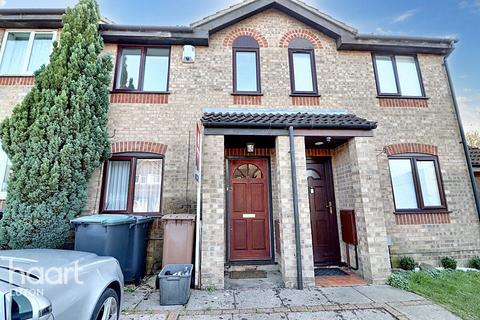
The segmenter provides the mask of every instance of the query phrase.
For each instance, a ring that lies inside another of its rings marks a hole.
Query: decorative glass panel
[[[167,91],[168,70],[169,64],[169,49],[163,48],[148,48],[146,56],[143,89],[145,91]]]
[[[133,211],[145,213],[150,212],[159,212],[160,210],[162,175],[162,159],[138,159],[137,162],[135,182],[135,190],[133,207]]]
[[[396,209],[414,209],[418,208],[418,206],[412,171],[411,161],[408,159],[389,159],[391,179],[393,186],[393,190],[395,201]]]
[[[256,92],[258,88],[257,79],[257,53],[254,51],[248,52],[244,52],[236,51],[236,91],[243,92]]]
[[[395,59],[398,73],[400,89],[402,96],[422,96],[422,92],[417,68],[415,58],[411,56],[396,56]]]
[[[263,179],[263,174],[261,170],[256,166],[252,164],[243,164],[236,169],[234,173],[234,179]]]
[[[375,57],[377,72],[378,84],[380,93],[385,94],[398,94],[396,83],[394,70],[392,61],[391,57],[387,56],[377,56]]]
[[[8,37],[6,42],[2,60],[0,67],[0,74],[21,74],[25,72],[24,68],[25,56],[27,52],[28,45],[30,36],[30,32],[17,32],[13,33],[8,33]]]
[[[424,205],[428,207],[441,206],[441,202],[438,185],[436,170],[434,161],[425,161],[417,161],[417,166],[420,183]]]
[[[138,89],[141,55],[141,48],[126,48],[122,50],[122,55],[120,61],[120,66],[118,69],[117,80],[117,89],[126,89],[133,90]]]
[[[34,37],[30,59],[27,72],[32,73],[39,69],[43,65],[49,64],[49,56],[52,50],[53,37],[53,33],[37,33]]]
[[[294,86],[294,91],[307,92],[313,92],[314,90],[313,85],[312,72],[311,55],[308,53],[293,53],[292,56],[293,56]]]
[[[317,171],[315,170],[310,169],[308,170],[307,171],[307,178],[320,179],[321,179],[321,177]]]
[[[108,178],[104,209],[113,211],[118,210],[127,210],[127,205],[129,185],[130,167],[130,161],[108,161]]]

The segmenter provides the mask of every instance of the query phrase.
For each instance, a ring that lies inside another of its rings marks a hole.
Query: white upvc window
[[[11,163],[7,155],[1,147],[1,144],[0,146],[0,200],[2,200],[6,199],[7,193],[7,187],[9,175],[10,175]]]
[[[53,47],[53,42],[56,38],[56,31],[13,30],[8,30],[4,35],[0,51],[0,75],[31,75],[44,64],[48,64]]]

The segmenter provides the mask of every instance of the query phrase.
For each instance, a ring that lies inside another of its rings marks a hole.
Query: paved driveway
[[[409,319],[428,320],[434,319],[451,320],[456,320],[460,319],[439,306],[417,295],[383,285],[371,286],[337,287],[307,289],[302,291],[287,289],[258,289],[215,291],[211,292],[194,290],[188,304],[184,306],[163,307],[159,305],[159,292],[150,287],[144,287],[125,294],[124,310],[121,317],[122,320],[151,320],[155,319],[180,320],[300,320],[308,319],[329,320],[389,320],[396,319],[405,320]]]

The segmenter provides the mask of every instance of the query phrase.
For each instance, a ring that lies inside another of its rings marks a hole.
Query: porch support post
[[[276,153],[275,162],[278,192],[278,214],[280,222],[280,240],[281,254],[279,258],[283,280],[287,288],[297,288],[297,271],[294,208],[294,204],[292,194],[293,190],[290,151],[290,142],[288,136],[278,136],[276,144]],[[314,286],[314,276],[313,253],[308,196],[308,191],[306,171],[306,167],[305,146],[304,137],[294,137],[295,161],[297,183],[298,203],[298,214],[300,234],[300,244],[303,287],[310,287]]]
[[[371,283],[385,283],[391,271],[387,240],[386,224],[385,221],[382,194],[380,184],[380,176],[377,163],[377,153],[372,138],[356,137],[349,141],[349,148],[350,158],[352,162],[352,179],[359,245],[359,254],[364,278]]]
[[[201,270],[202,288],[209,288],[224,289],[225,240],[225,179],[224,136],[220,135],[216,136],[210,135],[204,137],[202,168],[202,241],[201,256],[202,266]]]

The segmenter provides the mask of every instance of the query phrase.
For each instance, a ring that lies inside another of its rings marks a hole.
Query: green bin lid
[[[128,224],[135,223],[136,219],[132,216],[120,214],[103,214],[101,215],[90,215],[81,217],[71,220],[71,223],[76,224],[94,224],[111,225]]]

